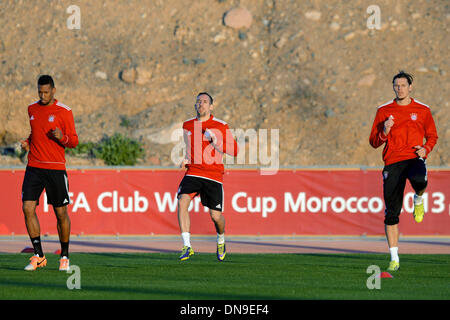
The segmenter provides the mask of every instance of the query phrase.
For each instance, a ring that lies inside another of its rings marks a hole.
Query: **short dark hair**
[[[200,95],[207,95],[209,97],[210,103],[211,104],[213,104],[213,99],[211,95],[209,93],[205,92],[201,92],[197,95],[197,99]]]
[[[411,85],[413,81],[413,76],[411,74],[404,72],[406,71],[400,70],[398,74],[396,74],[393,78],[392,83],[394,83],[397,78],[406,78],[408,82],[409,85]]]
[[[51,76],[49,75],[41,75],[38,80],[38,85],[45,85],[50,84],[51,87],[54,88],[54,82]]]

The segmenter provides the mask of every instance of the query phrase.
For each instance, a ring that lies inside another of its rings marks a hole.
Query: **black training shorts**
[[[223,210],[223,188],[222,183],[209,179],[201,177],[185,175],[179,186],[178,191],[178,197],[182,194],[188,194],[192,199],[198,195],[200,195],[202,205],[211,209],[222,212]]]
[[[409,180],[412,187],[416,193],[426,188],[427,184],[427,172],[425,160],[418,158],[411,159],[402,161],[385,166],[383,170],[383,191],[386,210],[385,213],[385,225],[394,225],[399,223],[399,216],[402,209],[404,192],[407,180]]]
[[[39,199],[42,192],[45,189],[47,196],[47,203],[57,207],[68,205],[70,202],[68,187],[68,182],[66,170],[55,170],[32,167],[27,166],[22,187],[22,201],[36,201],[39,205]]]

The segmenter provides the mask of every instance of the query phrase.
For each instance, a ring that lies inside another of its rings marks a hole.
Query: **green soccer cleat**
[[[190,247],[185,246],[182,248],[182,252],[179,258],[180,261],[183,261],[189,259],[191,255],[195,254],[194,253],[193,249]]]
[[[218,244],[217,247],[217,257],[219,261],[223,261],[225,259],[226,253],[226,248],[225,243],[221,244]]]
[[[415,221],[418,223],[422,222],[424,217],[424,207],[423,202],[420,204],[414,204],[414,211],[413,213]]]
[[[391,261],[388,268],[386,269],[389,271],[396,271],[400,269],[400,265],[399,262],[393,261]]]

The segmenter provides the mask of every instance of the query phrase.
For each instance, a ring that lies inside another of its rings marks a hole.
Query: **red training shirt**
[[[201,121],[197,118],[186,120],[183,124],[184,137],[186,145],[186,157],[188,161],[186,175],[206,178],[221,183],[223,182],[224,167],[223,162],[223,152],[236,157],[238,153],[238,146],[226,122],[216,118],[212,114],[209,119],[205,121]],[[210,130],[217,138],[215,145],[209,141],[205,135],[206,129]]]
[[[425,158],[432,150],[437,141],[438,137],[434,121],[429,106],[411,98],[410,104],[406,105],[398,105],[395,99],[388,102],[378,107],[372,128],[369,140],[372,147],[377,148],[385,143],[383,151],[383,159],[386,165],[418,157],[415,146],[422,146],[427,150]],[[384,133],[384,123],[392,114],[394,123],[387,137]],[[424,145],[424,137],[426,141]]]
[[[55,99],[53,105],[44,106],[39,104],[39,100],[28,106],[28,111],[30,122],[31,132],[29,138],[27,139],[30,149],[28,156],[28,166],[46,169],[61,170],[65,170],[65,147],[72,148],[76,147],[78,143],[78,137],[75,128],[73,116],[71,109]],[[60,141],[53,137],[51,133],[57,127],[61,130],[63,136]]]

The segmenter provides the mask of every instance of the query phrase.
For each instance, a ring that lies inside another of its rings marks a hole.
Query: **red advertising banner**
[[[273,175],[261,175],[259,170],[227,170],[224,179],[224,215],[226,219],[226,234],[233,235],[384,235],[384,202],[382,196],[382,184],[381,169],[362,170],[354,169],[283,170]],[[184,172],[177,170],[128,169],[114,170],[68,169],[71,202],[69,206],[72,234],[97,235],[106,234],[151,235],[179,234],[176,193]],[[428,174],[429,185],[424,196],[426,214],[423,223],[417,224],[412,217],[413,203],[413,192],[408,182],[406,190],[403,211],[400,217],[400,232],[405,235],[450,235],[450,170],[430,170]],[[24,174],[22,170],[0,170],[0,197],[1,201],[0,222],[0,235],[27,234],[21,209],[21,187]],[[191,204],[191,234],[215,234],[215,229],[207,211],[196,197]],[[38,212],[42,234],[57,234],[55,218],[52,207],[46,204],[45,192],[41,197]]]

